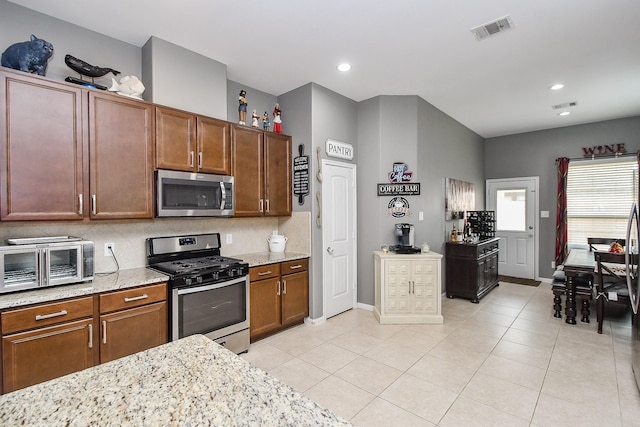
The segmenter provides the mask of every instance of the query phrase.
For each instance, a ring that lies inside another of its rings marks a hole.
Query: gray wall
[[[415,244],[419,246],[426,241],[434,251],[444,254],[444,244],[447,232],[452,226],[445,221],[444,206],[444,179],[448,177],[473,182],[476,186],[476,208],[484,208],[483,138],[473,132],[417,96],[382,96],[358,103],[358,135],[359,145],[358,174],[358,228],[359,232],[358,253],[358,302],[374,305],[374,272],[372,252],[379,249],[382,244],[395,244],[394,224],[407,222],[415,225]],[[375,184],[388,182],[388,175],[394,162],[406,162],[413,173],[413,182],[421,183],[421,194],[417,196],[404,196],[409,203],[410,213],[401,219],[386,215],[391,196],[378,197]],[[424,214],[424,221],[418,221],[421,210]]]
[[[276,96],[266,93],[231,80],[227,80],[226,103],[227,117],[224,119],[234,123],[239,123],[238,105],[239,107],[238,99],[240,90],[246,90],[247,108],[246,122],[247,126],[251,126],[251,119],[252,111],[254,108],[260,117],[259,124],[259,128],[263,129],[263,122],[261,118],[265,111],[268,113],[271,124],[270,129],[273,129],[273,123],[272,111],[277,100]]]
[[[31,34],[48,41],[54,45],[54,53],[48,64],[46,77],[54,80],[63,81],[67,76],[80,77],[77,73],[68,67],[64,61],[65,54],[69,54],[96,66],[112,68],[121,72],[117,78],[127,75],[134,75],[141,78],[141,52],[140,48],[89,30],[8,2],[4,0],[0,0],[0,52],[4,52],[6,48],[15,43],[29,40]],[[97,78],[95,82],[110,87],[113,75],[109,73],[103,77]]]
[[[227,84],[226,65],[156,37],[151,37],[142,48],[143,56],[142,68],[143,72],[142,81],[147,81],[147,89],[143,95],[145,100],[207,116],[226,120],[227,114]]]
[[[539,176],[540,180],[539,209],[551,212],[548,218],[540,218],[539,236],[540,240],[539,254],[540,266],[539,277],[550,278],[553,272],[551,265],[555,255],[555,227],[557,180],[555,159],[559,157],[583,158],[582,148],[606,144],[624,143],[627,151],[634,154],[640,147],[640,117],[629,118],[547,130],[487,139],[485,143],[485,179],[494,179],[533,176]]]

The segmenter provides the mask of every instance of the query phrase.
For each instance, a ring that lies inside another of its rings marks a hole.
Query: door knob
[[[533,229],[533,226],[531,226],[527,227],[531,230]]]
[[[330,247],[328,247],[327,250],[328,253],[332,255],[333,255],[334,252],[332,248]]]

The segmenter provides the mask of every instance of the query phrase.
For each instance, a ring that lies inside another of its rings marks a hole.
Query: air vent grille
[[[577,101],[571,101],[573,102],[568,102],[561,104],[553,105],[552,108],[553,110],[564,109],[565,109],[577,106],[578,105]]]
[[[489,22],[473,28],[471,30],[477,40],[482,40],[493,35],[506,31],[506,30],[514,28],[514,24],[512,18],[508,15]]]

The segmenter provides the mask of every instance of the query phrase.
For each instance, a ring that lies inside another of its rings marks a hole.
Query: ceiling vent
[[[514,24],[512,18],[508,15],[495,20],[481,25],[473,28],[472,27],[471,31],[475,36],[477,40],[482,40],[491,36],[505,31],[514,28]]]
[[[577,101],[571,101],[573,102],[568,102],[561,104],[553,105],[552,108],[553,110],[564,109],[565,109],[577,106],[578,105]]]

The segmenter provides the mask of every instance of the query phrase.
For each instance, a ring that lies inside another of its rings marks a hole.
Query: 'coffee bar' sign
[[[329,139],[326,139],[326,152],[327,156],[351,160],[353,159],[353,146],[350,144]]]

